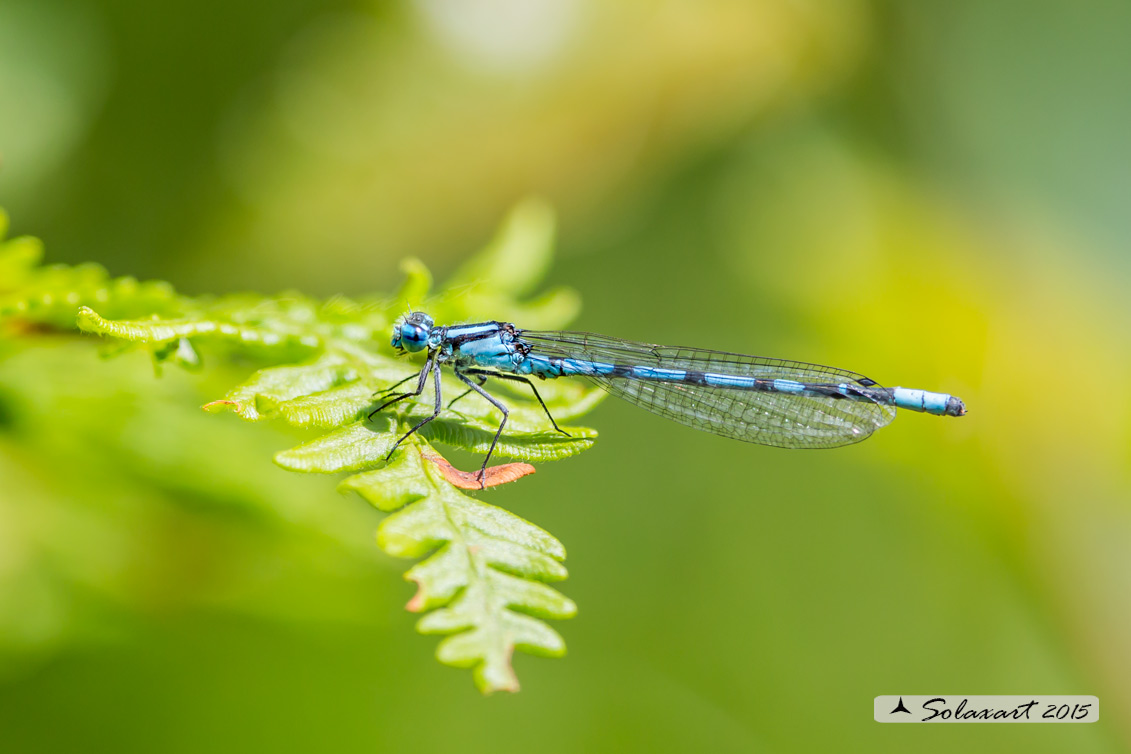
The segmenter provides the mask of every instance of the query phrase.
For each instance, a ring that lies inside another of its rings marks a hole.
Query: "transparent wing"
[[[585,376],[610,393],[657,414],[686,425],[726,437],[765,445],[793,448],[829,448],[859,442],[894,419],[896,408],[870,401],[828,396],[812,396],[603,375]],[[692,348],[639,343],[591,333],[547,331],[519,331],[519,337],[530,344],[536,354],[631,366],[641,366],[770,379],[784,379],[813,384],[853,383],[878,388],[875,382],[855,372],[812,364]]]

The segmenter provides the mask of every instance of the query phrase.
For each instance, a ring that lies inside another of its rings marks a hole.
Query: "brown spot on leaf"
[[[405,610],[412,612],[421,612],[425,606],[425,602],[424,589],[422,583],[416,579],[410,579],[417,587],[417,591],[405,606]]]
[[[535,467],[526,463],[511,463],[488,467],[481,482],[479,471],[467,472],[457,469],[441,456],[431,453],[423,453],[423,457],[434,464],[441,472],[447,481],[460,489],[481,489],[511,482],[535,472]]]
[[[6,333],[15,336],[24,336],[55,333],[59,330],[46,323],[39,323],[29,320],[14,318],[4,323],[4,329]]]
[[[515,693],[520,692],[520,685],[517,676],[514,672],[513,667],[513,655],[515,647],[513,643],[508,643],[506,650],[506,659],[505,663],[509,678],[505,684],[499,686],[497,690]]]
[[[202,405],[202,410],[211,411],[217,410],[225,406],[234,406],[236,413],[240,413],[240,407],[237,402],[228,400],[216,400]]]

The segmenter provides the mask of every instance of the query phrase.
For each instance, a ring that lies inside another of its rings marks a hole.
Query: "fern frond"
[[[281,468],[304,473],[352,473],[339,488],[357,493],[383,511],[393,512],[379,528],[378,543],[391,556],[425,558],[405,575],[419,587],[407,609],[426,613],[417,625],[420,632],[448,634],[436,652],[443,663],[473,667],[477,685],[486,692],[519,688],[509,659],[515,649],[553,657],[565,653],[562,638],[543,621],[570,617],[577,611],[573,603],[545,583],[566,577],[562,544],[535,525],[460,492],[467,480],[432,447],[433,443],[485,453],[501,419],[495,408],[478,396],[468,396],[385,458],[415,420],[432,411],[430,389],[418,402],[406,401],[402,411],[367,418],[375,396],[421,368],[394,355],[388,341],[392,322],[410,306],[427,306],[440,322],[510,318],[529,327],[561,327],[577,313],[577,294],[563,287],[529,300],[550,264],[554,219],[546,205],[528,201],[514,210],[488,248],[457,273],[446,290],[430,298],[432,276],[417,259],[402,263],[405,280],[394,295],[356,300],[340,297],[321,302],[293,293],[270,298],[252,295],[199,298],[180,296],[169,285],[110,278],[100,266],[37,268],[41,252],[35,242],[18,238],[0,245],[0,322],[30,322],[62,329],[75,322],[82,331],[148,350],[157,365],[170,362],[192,369],[202,365],[201,353],[253,355],[269,364],[204,408],[211,412],[229,411],[248,421],[272,419],[324,432],[274,457]],[[570,457],[592,446],[597,432],[586,427],[563,427],[568,437],[553,431],[532,394],[507,389],[511,418],[495,452],[531,463]],[[550,412],[563,421],[590,411],[605,393],[575,384],[547,384],[542,393]],[[530,465],[510,464],[493,469],[486,483],[499,484],[531,473]],[[462,385],[444,375],[444,390],[449,399],[462,391]]]
[[[417,443],[412,447],[386,468],[352,476],[343,481],[340,488],[357,492],[382,511],[397,511],[380,524],[378,544],[388,553],[409,559],[433,553],[408,571],[404,577],[418,585],[406,609],[427,613],[417,624],[421,632],[451,635],[438,646],[437,657],[445,664],[474,668],[475,681],[482,691],[518,690],[518,682],[510,663],[515,648],[546,656],[561,656],[565,651],[564,641],[539,618],[570,618],[577,612],[574,603],[544,583],[566,578],[564,546],[549,534],[502,509],[475,500],[453,488],[434,465],[425,460]]]

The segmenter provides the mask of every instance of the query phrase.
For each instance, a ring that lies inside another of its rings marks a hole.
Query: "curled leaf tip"
[[[87,306],[81,306],[78,310],[76,316],[76,321],[80,330],[89,331],[95,330],[103,320],[94,310]]]

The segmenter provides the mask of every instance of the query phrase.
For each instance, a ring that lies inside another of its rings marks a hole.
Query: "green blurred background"
[[[548,529],[566,544],[578,619],[558,624],[571,650],[563,661],[516,657],[523,693],[480,698],[467,675],[432,660],[435,639],[413,633],[404,567],[371,544],[379,514],[333,490],[333,480],[285,473],[269,461],[300,434],[198,412],[248,371],[215,363],[200,377],[170,369],[157,381],[140,353],[101,362],[90,343],[62,337],[5,349],[0,362],[0,751],[120,751],[950,751],[1113,752],[1131,749],[1131,298],[1130,4],[1121,0],[898,3],[802,0],[420,0],[416,2],[5,0],[0,5],[0,198],[17,232],[43,237],[50,262],[100,261],[115,273],[167,279],[187,293],[297,288],[318,296],[389,290],[400,258],[417,254],[442,276],[482,243],[515,200],[539,193],[560,209],[561,242],[551,282],[575,286],[586,302],[578,329],[830,363],[897,384],[957,393],[971,409],[963,421],[907,415],[865,444],[832,452],[786,452],[711,438],[610,400],[588,419],[604,436],[594,450],[485,497]],[[887,693],[1098,694],[1102,721],[1078,726],[882,726],[871,721],[871,697]]]

